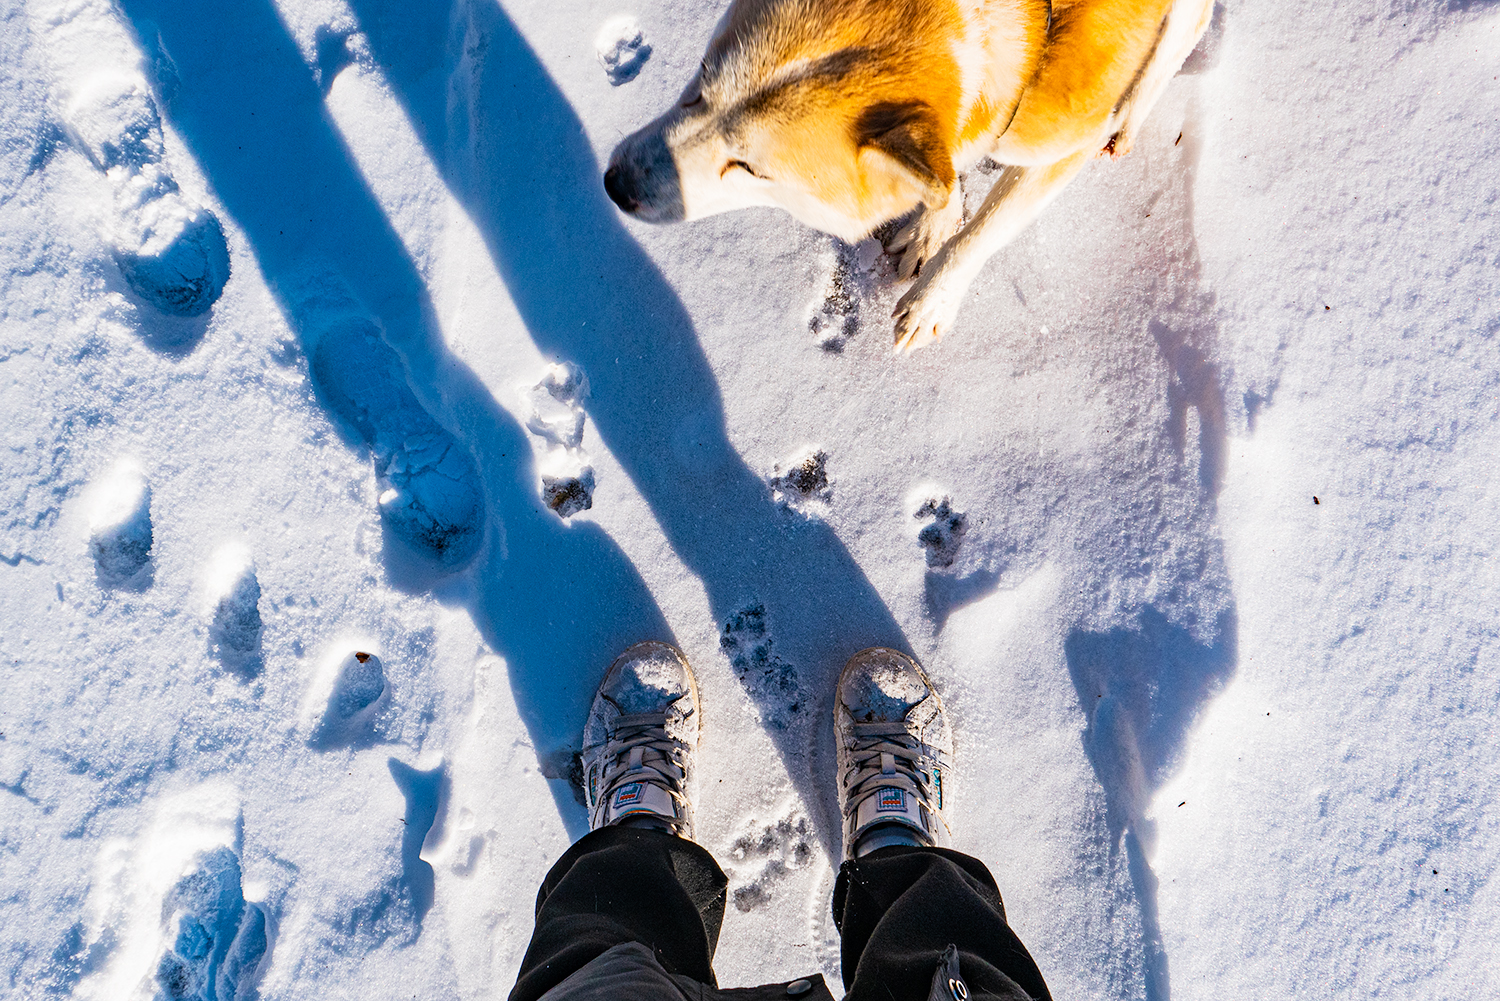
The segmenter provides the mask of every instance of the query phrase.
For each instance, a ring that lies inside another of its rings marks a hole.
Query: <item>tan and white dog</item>
[[[733,0],[678,105],[618,145],[604,178],[606,191],[623,211],[648,222],[673,222],[755,205],[781,206],[804,223],[854,242],[882,223],[921,209],[889,242],[886,249],[900,254],[899,275],[918,279],[895,306],[895,338],[898,351],[935,341],[954,322],[964,293],[989,258],[1029,224],[1090,158],[1102,152],[1121,155],[1210,22],[1212,0],[765,0]],[[957,176],[988,156],[1007,168],[966,226]]]

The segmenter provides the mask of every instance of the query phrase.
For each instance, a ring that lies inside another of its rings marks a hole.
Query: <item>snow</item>
[[[314,0],[207,5],[168,0],[14,0],[0,8],[0,428],[0,984],[17,997],[153,997],[161,975],[239,997],[501,997],[520,964],[538,880],[587,822],[567,778],[594,686],[615,654],[638,639],[674,638],[696,668],[704,710],[697,831],[732,879],[717,968],[725,986],[839,970],[829,899],[840,846],[832,777],[831,684],[847,656],[873,643],[912,650],[941,687],[956,729],[955,845],[987,862],[1057,998],[1488,997],[1500,981],[1500,805],[1497,800],[1500,358],[1500,10],[1493,4],[1228,3],[1125,159],[1095,162],[1020,239],[989,263],[942,344],[894,358],[886,318],[899,290],[872,243],[845,248],[767,209],[658,229],[625,220],[604,198],[598,174],[614,143],[676,99],[722,11],[718,0],[627,10],[601,2]],[[112,166],[101,150],[131,122],[137,154]],[[132,279],[132,252],[158,262],[175,284]]]
[[[118,585],[135,583],[138,575],[144,576],[151,559],[153,534],[150,511],[151,491],[137,462],[125,457],[93,489],[89,505],[90,549],[94,557],[98,577],[105,583]],[[140,584],[149,584],[150,580],[141,580]]]
[[[637,76],[652,52],[636,19],[627,15],[617,15],[606,20],[601,26],[596,36],[595,43],[596,54],[610,82],[616,86],[629,82]]]

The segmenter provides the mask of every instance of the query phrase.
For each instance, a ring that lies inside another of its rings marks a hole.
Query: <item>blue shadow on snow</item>
[[[409,894],[419,928],[435,899],[435,874],[432,865],[421,858],[421,851],[430,831],[439,821],[439,812],[446,798],[450,781],[443,765],[427,771],[420,771],[391,757],[387,762],[391,774],[406,801],[401,855],[403,869],[400,886]]]
[[[478,225],[534,339],[543,351],[582,364],[594,388],[590,412],[598,431],[649,503],[674,550],[704,583],[718,624],[756,603],[765,605],[781,653],[802,668],[803,686],[823,700],[807,710],[821,720],[833,678],[848,655],[872,643],[908,648],[889,611],[829,527],[790,516],[773,503],[764,482],[745,466],[727,439],[718,389],[685,309],[603,197],[598,168],[576,115],[504,12],[491,3],[460,0],[459,19],[446,3],[354,4],[375,55],[449,186]],[[316,359],[328,312],[368,311],[418,398],[444,401],[440,412],[477,462],[488,505],[504,526],[503,556],[494,537],[478,568],[472,612],[488,642],[506,658],[517,703],[545,769],[561,776],[598,678],[614,653],[637,639],[671,637],[663,617],[636,571],[610,539],[592,523],[565,526],[540,504],[527,437],[472,373],[446,351],[420,277],[323,108],[319,83],[266,0],[224,7],[173,0],[123,0],[145,48],[176,80],[177,94],[164,110],[191,146],[220,201],[243,229],[308,359]],[[806,770],[807,727],[771,731],[793,780],[811,805],[832,797]],[[315,387],[357,447],[356,418],[341,412],[314,370]],[[559,808],[575,836],[584,820],[574,803],[559,796]],[[426,586],[388,559],[392,579]],[[461,53],[452,82],[446,72],[450,52]],[[824,840],[833,851],[838,832],[824,827]]]
[[[1112,846],[1123,842],[1128,870],[1140,904],[1145,953],[1145,985],[1148,1001],[1168,1001],[1170,993],[1167,960],[1162,940],[1157,903],[1157,880],[1147,861],[1154,846],[1155,826],[1144,816],[1152,795],[1174,768],[1191,724],[1207,701],[1222,688],[1237,667],[1237,617],[1232,608],[1218,616],[1210,643],[1198,642],[1187,629],[1173,624],[1149,605],[1141,611],[1137,626],[1098,633],[1076,630],[1064,640],[1065,659],[1087,721],[1083,742],[1085,751],[1105,793]]]
[[[796,666],[802,688],[813,694],[810,726],[822,737],[833,682],[847,657],[870,644],[910,649],[889,610],[828,525],[792,516],[775,504],[764,480],[749,469],[728,440],[719,388],[685,309],[656,266],[624,228],[617,210],[604,196],[600,171],[582,122],[501,6],[488,0],[351,0],[372,52],[454,195],[474,219],[531,335],[543,352],[581,364],[593,387],[589,413],[601,436],[648,503],[675,552],[704,585],[718,626],[748,609],[763,606],[779,655]],[[803,764],[808,754],[809,725],[768,729],[789,772],[809,805],[833,798],[827,783],[815,785]],[[745,679],[752,697],[769,701],[775,694]],[[763,718],[777,718],[785,707],[761,703]],[[838,831],[823,830],[824,841],[833,849]]]
[[[473,611],[489,643],[506,658],[520,711],[544,765],[566,773],[566,751],[577,740],[592,692],[613,655],[634,641],[671,636],[665,620],[635,569],[608,536],[593,523],[566,525],[541,504],[528,436],[468,368],[446,351],[422,279],[328,117],[312,73],[267,0],[222,5],[176,0],[122,0],[145,49],[179,84],[163,111],[190,145],[217,198],[246,235],[305,357],[316,361],[330,329],[366,350],[338,358],[345,368],[368,366],[395,373],[411,385],[376,387],[401,399],[442,400],[444,419],[476,461],[491,528],[476,571],[480,586]],[[354,448],[364,447],[349,417],[332,406],[345,394],[320,383],[319,365],[308,365],[317,392]],[[554,782],[559,811],[574,836],[587,829],[582,809]],[[397,548],[387,545],[387,570],[394,582],[416,588],[432,582],[413,579]],[[370,316],[378,321],[378,336],[368,335]]]

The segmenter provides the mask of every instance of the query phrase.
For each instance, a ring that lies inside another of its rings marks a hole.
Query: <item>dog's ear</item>
[[[911,178],[922,192],[922,201],[932,207],[940,207],[947,202],[955,177],[950,153],[940,131],[937,115],[923,102],[897,103],[887,102],[872,105],[865,109],[854,125],[855,140],[862,156],[868,151],[876,152]]]

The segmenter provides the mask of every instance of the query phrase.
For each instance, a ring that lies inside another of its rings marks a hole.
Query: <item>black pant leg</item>
[[[1023,1001],[1026,997],[1050,1001],[1050,995],[1036,964],[1007,923],[999,891],[988,869],[976,859],[952,850],[895,846],[843,863],[834,892],[834,917],[842,938],[842,965],[847,1001],[922,1001],[928,997],[935,969],[948,944],[957,945],[961,973],[972,997]]]
[[[710,965],[720,931],[726,899],[727,878],[705,849],[690,841],[657,831],[617,827],[600,828],[576,842],[551,869],[538,892],[535,929],[509,1001],[534,1001],[572,973],[614,945],[634,941],[650,947],[665,970],[711,985],[717,984]]]

